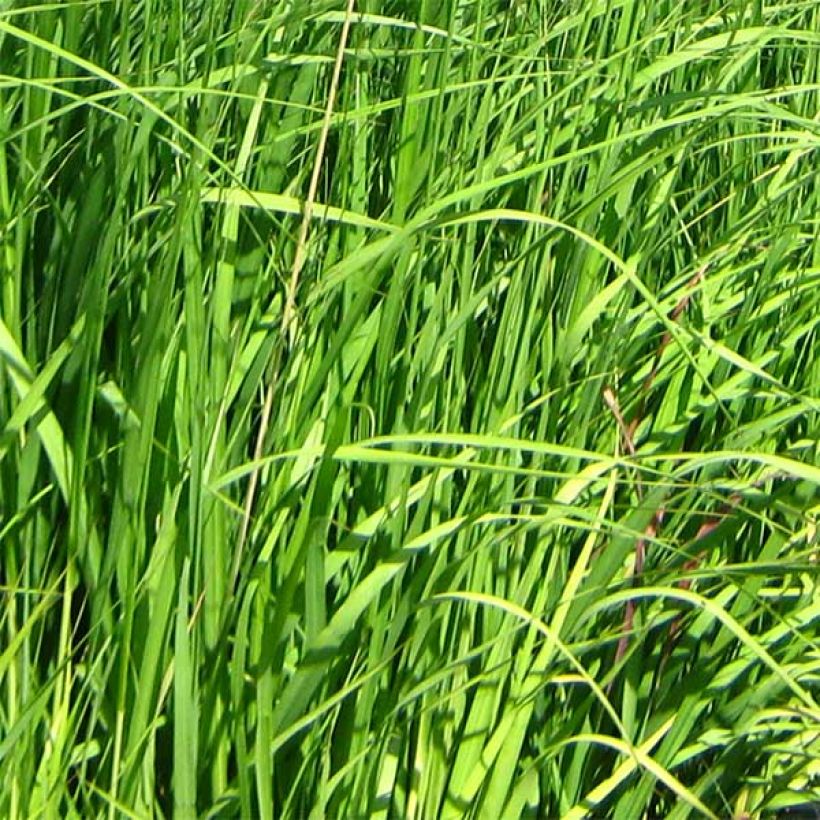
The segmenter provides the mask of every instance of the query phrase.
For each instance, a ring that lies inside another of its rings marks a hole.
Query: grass
[[[2,817],[531,817],[768,817],[820,798],[820,724],[816,518],[820,507],[820,240],[820,1],[514,0],[209,1],[97,0],[32,4],[11,0],[0,4],[0,809]]]

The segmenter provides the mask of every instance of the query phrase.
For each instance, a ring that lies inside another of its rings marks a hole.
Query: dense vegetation
[[[84,0],[38,4],[0,2],[0,816],[6,817],[175,816],[442,818],[765,816],[820,796],[820,728],[816,514],[820,508],[820,240],[820,0],[178,0]]]

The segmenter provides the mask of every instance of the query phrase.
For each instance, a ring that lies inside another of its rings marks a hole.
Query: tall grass
[[[761,816],[820,797],[820,737],[817,558],[820,287],[820,2],[816,0],[377,0],[301,2],[100,0],[32,4],[0,2],[0,758],[0,813],[3,817],[176,816],[440,818]]]

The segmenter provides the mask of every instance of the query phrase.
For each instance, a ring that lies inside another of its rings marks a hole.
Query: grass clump
[[[644,0],[397,0],[170,3],[124,0],[32,4],[0,4],[0,693],[0,812],[3,816],[518,817],[761,816],[819,798],[820,745],[817,558],[820,277],[820,3]]]

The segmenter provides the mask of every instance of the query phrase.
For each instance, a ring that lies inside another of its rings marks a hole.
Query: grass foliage
[[[0,2],[0,815],[6,817],[171,816],[440,818],[760,816],[818,797],[820,760],[817,540],[820,380],[820,2],[813,0],[233,0],[76,0],[50,3]]]

